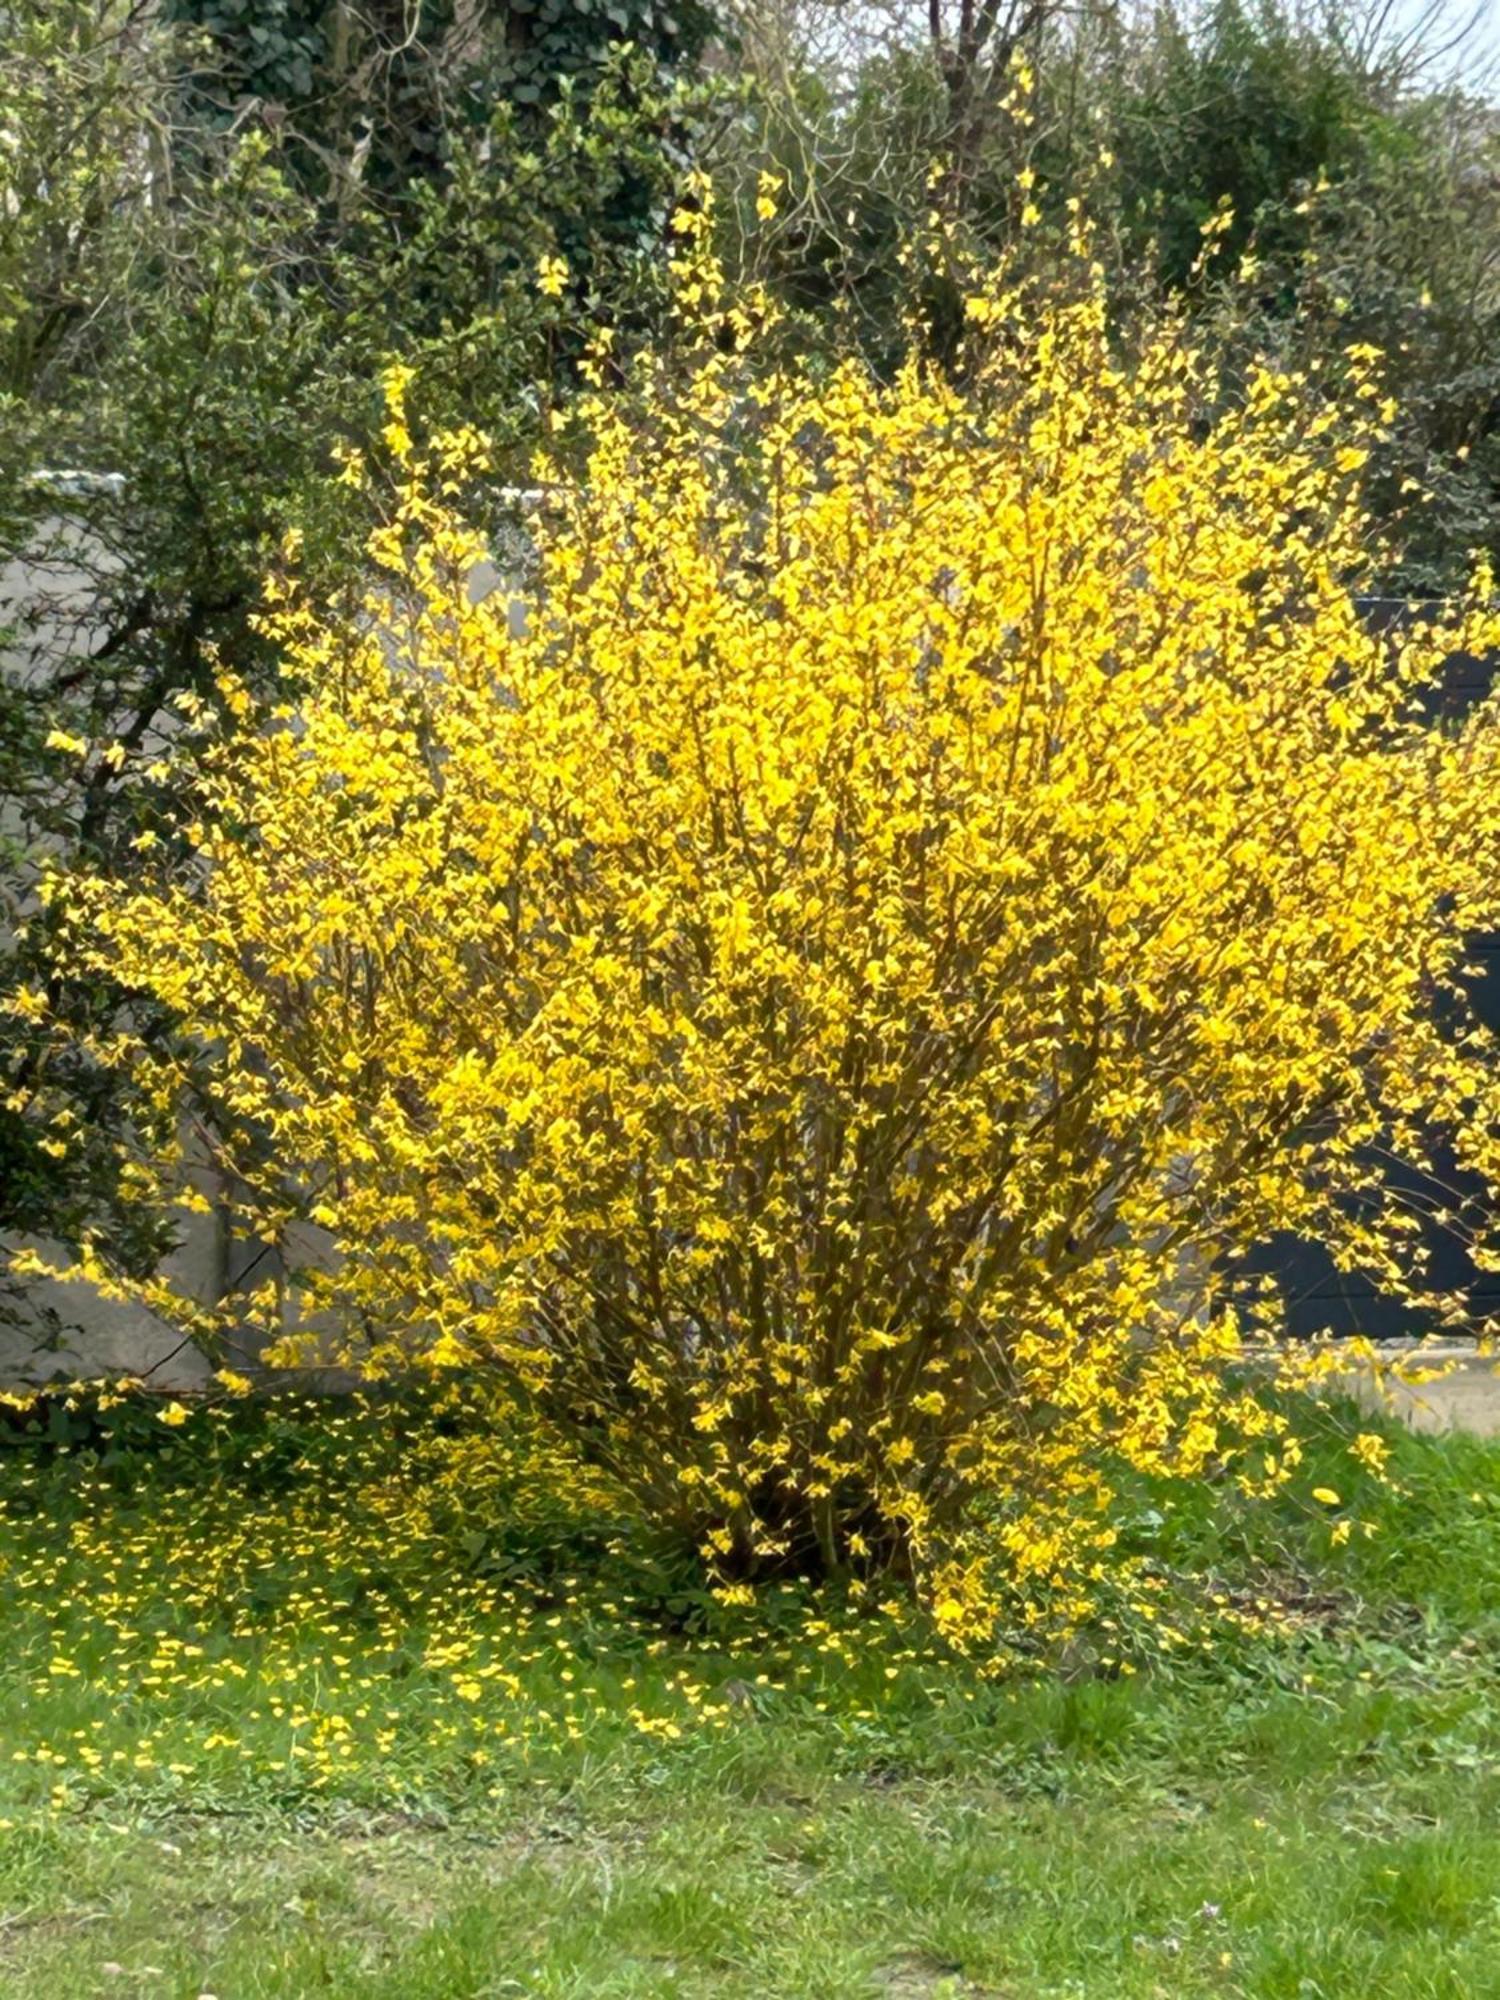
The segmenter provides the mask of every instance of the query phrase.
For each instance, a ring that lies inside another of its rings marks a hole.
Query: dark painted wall
[[[1414,1339],[1434,1330],[1418,1313],[1364,1281],[1339,1272],[1321,1244],[1284,1233],[1255,1251],[1243,1267],[1248,1272],[1275,1275],[1286,1298],[1288,1332],[1304,1337],[1324,1330],[1379,1339]],[[1481,1182],[1454,1171],[1450,1155],[1439,1158],[1440,1179],[1393,1167],[1385,1178],[1389,1194],[1425,1219],[1422,1233],[1432,1255],[1432,1280],[1447,1290],[1466,1293],[1475,1320],[1493,1319],[1500,1331],[1500,1274],[1477,1272],[1463,1245],[1471,1225],[1493,1212]],[[1500,657],[1454,656],[1424,707],[1436,726],[1461,715],[1490,690],[1500,669]],[[1482,970],[1470,992],[1477,1015],[1492,1029],[1500,1030],[1500,934],[1471,940],[1470,953]],[[1399,620],[1403,606],[1376,599],[1366,606],[1372,622],[1386,629]],[[1464,1225],[1456,1230],[1431,1219],[1440,1211],[1458,1212]]]

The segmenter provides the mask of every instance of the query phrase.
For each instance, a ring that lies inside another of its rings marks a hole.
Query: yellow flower
[[[1391,1453],[1391,1447],[1383,1437],[1372,1433],[1359,1433],[1350,1445],[1351,1455],[1372,1472],[1378,1475],[1383,1473]]]

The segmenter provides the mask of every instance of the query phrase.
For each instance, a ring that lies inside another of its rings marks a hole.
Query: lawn
[[[450,2000],[450,1996],[1069,1996],[1282,1996],[1294,2000],[1500,1996],[1500,1445],[1399,1438],[1393,1491],[1357,1474],[1333,1434],[1311,1452],[1304,1489],[1259,1516],[1218,1495],[1143,1495],[1130,1535],[1162,1582],[1155,1638],[1100,1629],[1047,1672],[984,1674],[950,1657],[897,1597],[864,1610],[773,1599],[769,1636],[714,1605],[648,1547],[548,1511],[475,1426],[419,1415],[255,1406],[167,1424],[126,1407],[87,1431],[60,1412],[50,1441],[13,1429],[0,1459],[0,1595],[7,1639],[0,1675],[0,1991],[19,2000],[108,1995]],[[1319,1485],[1376,1530],[1335,1548]]]

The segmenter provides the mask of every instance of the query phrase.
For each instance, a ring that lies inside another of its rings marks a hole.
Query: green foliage
[[[634,53],[659,77],[698,58],[715,23],[704,0],[476,0],[380,0],[358,7],[336,0],[169,0],[166,18],[201,30],[200,58],[183,83],[195,115],[221,126],[238,122],[249,103],[286,134],[296,171],[309,189],[328,199],[347,217],[352,203],[368,195],[388,209],[421,185],[441,182],[456,145],[487,129],[498,108],[506,107],[529,139],[544,131],[547,112],[575,89],[587,96],[622,51]]]
[[[5,11],[5,58],[0,71],[0,256],[0,412],[15,400],[59,388],[78,357],[98,351],[101,306],[117,306],[132,278],[129,234],[115,228],[118,212],[140,208],[145,177],[160,164],[160,127],[154,115],[174,52],[171,42],[143,32],[134,10],[87,0],[25,1]],[[0,523],[7,523],[6,496],[0,498]]]
[[[178,23],[189,23],[203,31],[203,59],[197,73],[188,79],[188,88],[220,96],[226,114],[236,100],[250,95],[277,106],[304,104],[313,98],[331,57],[334,28],[340,16],[347,18],[351,10],[322,0],[167,0],[165,19]]]
[[[1291,364],[1307,368],[1335,348],[1357,340],[1380,348],[1398,410],[1381,478],[1384,510],[1400,520],[1406,560],[1399,582],[1410,589],[1440,590],[1460,571],[1467,550],[1500,541],[1500,163],[1500,135],[1482,105],[1442,95],[1406,109],[1395,141],[1307,204],[1307,244],[1297,258],[1269,259],[1248,293],[1231,307],[1241,339],[1279,345]]]
[[[1127,244],[1132,254],[1155,253],[1161,281],[1172,288],[1188,284],[1201,249],[1203,224],[1224,205],[1236,218],[1225,247],[1235,256],[1253,241],[1263,258],[1284,257],[1306,249],[1313,233],[1305,197],[1320,180],[1343,181],[1388,157],[1408,157],[1416,150],[1402,126],[1401,79],[1373,62],[1362,61],[1326,22],[1280,0],[1216,0],[1200,13],[1169,7],[1154,12],[1150,29],[1127,62],[1107,67],[1099,81]]]
[[[380,344],[416,367],[413,404],[425,421],[478,426],[498,452],[502,472],[523,485],[547,412],[577,388],[577,365],[593,327],[607,323],[616,335],[621,360],[660,319],[666,297],[661,237],[679,175],[680,158],[662,137],[703,117],[708,95],[663,84],[648,56],[638,52],[610,57],[588,93],[565,88],[539,123],[498,102],[483,132],[454,135],[443,182],[413,186],[401,230],[382,246],[358,237],[357,312],[382,328]],[[537,283],[542,260],[556,258],[567,268],[564,288],[551,297]]]

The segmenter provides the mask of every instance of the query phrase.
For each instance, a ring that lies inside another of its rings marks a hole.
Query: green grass
[[[1085,1644],[1047,1676],[986,1678],[946,1655],[900,1607],[861,1618],[779,1600],[768,1639],[719,1615],[670,1566],[555,1517],[463,1431],[265,1409],[163,1429],[127,1413],[115,1435],[56,1453],[21,1440],[0,1453],[0,1994],[20,2000],[121,1996],[457,2000],[457,1996],[1003,1996],[1003,2000],[1216,1995],[1275,2000],[1483,2000],[1500,1993],[1500,1445],[1400,1439],[1394,1493],[1355,1477],[1334,1431],[1312,1453],[1305,1486],[1331,1484],[1377,1532],[1331,1551],[1325,1510],[1297,1499],[1255,1515],[1214,1494],[1143,1497],[1131,1539],[1159,1567],[1174,1623],[1189,1632],[1188,1589],[1265,1610],[1266,1631],[1160,1647],[1137,1673],[1111,1677]]]

